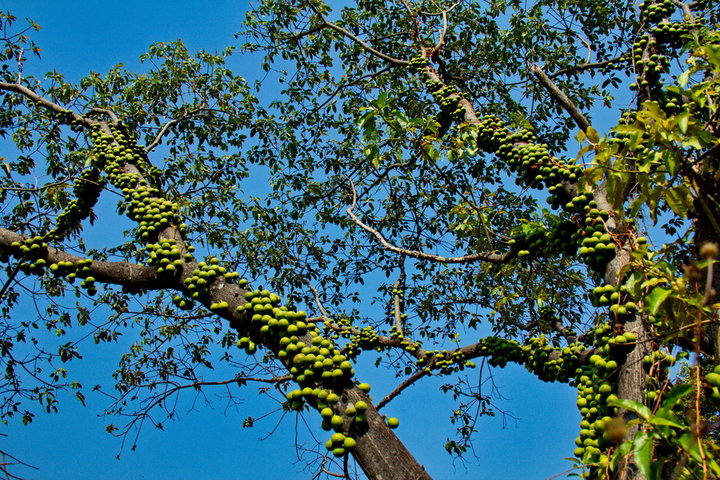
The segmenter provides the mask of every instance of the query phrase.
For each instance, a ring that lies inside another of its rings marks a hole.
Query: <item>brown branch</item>
[[[94,125],[99,125],[102,123],[87,118],[68,110],[53,102],[39,95],[32,90],[20,84],[12,83],[0,82],[0,90],[18,93],[35,103],[40,105],[56,113],[68,116],[71,120],[79,123],[87,127]]]
[[[567,112],[568,112],[580,129],[584,132],[588,130],[591,126],[589,121],[587,119],[578,109],[572,101],[547,75],[538,65],[533,65],[529,68],[535,76],[537,80],[561,107]]]
[[[198,108],[189,111],[183,115],[177,118],[172,119],[163,125],[158,133],[151,143],[146,147],[145,151],[149,152],[161,144],[163,138],[168,132],[170,128],[174,125],[200,111],[206,107],[203,105]]]
[[[442,263],[468,263],[478,261],[482,261],[495,264],[504,264],[514,257],[515,253],[513,249],[505,253],[488,252],[484,252],[457,257],[447,257],[398,247],[388,242],[382,234],[361,221],[353,212],[357,202],[357,195],[352,181],[350,181],[353,194],[353,200],[351,206],[346,211],[354,223],[375,237],[382,247],[388,250],[398,254],[422,260],[427,260]]]
[[[549,78],[554,78],[558,76],[581,72],[587,70],[598,68],[609,65],[615,62],[621,61],[631,57],[630,51],[625,53],[612,59],[607,60],[599,62],[591,63],[584,63],[574,66],[561,69],[549,75],[548,74]]]
[[[405,281],[404,258],[406,257],[401,257],[401,273],[398,279],[393,285],[393,304],[395,327],[396,333],[403,334],[403,324],[402,320],[403,310],[403,304],[401,294],[397,293],[403,286]]]
[[[112,111],[108,109],[98,107],[95,107],[91,108],[90,113],[98,113],[103,114],[107,116],[111,119],[111,124],[113,125],[117,125],[119,124],[119,120],[116,114]]]
[[[424,369],[421,369],[406,379],[392,391],[379,402],[377,403],[376,408],[378,411],[401,393],[407,388],[420,379],[428,374],[428,371]]]
[[[377,50],[359,38],[349,31],[327,20],[315,6],[311,5],[309,6],[317,15],[324,26],[333,30],[348,38],[357,44],[366,51],[388,62],[398,66],[405,66],[409,64],[408,61],[395,58],[385,54]]]
[[[90,274],[99,282],[131,287],[139,289],[160,289],[169,287],[168,281],[162,279],[158,276],[155,268],[127,262],[107,262],[94,260],[89,264]],[[88,259],[67,253],[56,248],[49,246],[42,256],[50,263],[57,263],[63,261],[76,263]],[[23,243],[28,237],[0,227],[0,248],[8,253],[14,253],[13,242]]]

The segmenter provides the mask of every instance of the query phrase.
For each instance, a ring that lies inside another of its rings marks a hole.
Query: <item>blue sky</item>
[[[23,470],[21,474],[34,479],[161,479],[252,478],[270,479],[309,478],[295,452],[296,437],[300,444],[313,445],[307,428],[289,414],[270,438],[259,442],[274,426],[280,415],[270,416],[251,429],[241,428],[244,418],[261,416],[275,406],[258,395],[255,387],[250,386],[237,393],[245,403],[227,410],[220,391],[206,393],[212,404],[197,403],[192,410],[193,397],[184,397],[178,407],[179,421],[165,424],[165,431],[143,429],[135,452],[126,447],[119,459],[120,441],[104,432],[105,425],[117,420],[97,416],[108,402],[105,397],[89,392],[86,408],[69,397],[62,403],[59,415],[38,415],[30,426],[12,425],[0,428],[0,447],[40,470]],[[442,379],[433,379],[411,388],[386,408],[386,414],[399,417],[402,423],[396,432],[435,479],[548,479],[572,467],[564,458],[572,455],[579,417],[575,405],[575,391],[566,385],[543,384],[520,368],[511,366],[503,370],[495,370],[495,381],[505,399],[497,406],[513,413],[515,418],[484,417],[477,424],[476,458],[469,456],[466,463],[452,460],[441,447],[454,430],[448,420],[454,405],[449,396],[438,393]],[[138,58],[152,42],[182,39],[193,49],[219,50],[235,41],[232,34],[238,31],[248,3],[226,0],[205,1],[89,1],[21,0],[4,5],[19,18],[30,17],[43,27],[32,36],[42,49],[42,60],[34,60],[25,68],[33,74],[56,69],[73,81],[89,71],[104,72],[121,61],[129,70],[138,66]],[[73,370],[84,385],[108,382],[126,343],[84,349],[85,359]],[[356,369],[358,376],[374,385],[376,399],[393,389],[393,383],[376,378],[373,365],[362,363]],[[229,65],[248,79],[260,75],[259,66],[238,57]],[[318,438],[324,438],[314,414],[307,415],[307,422]],[[276,90],[274,85],[266,85],[269,96]]]

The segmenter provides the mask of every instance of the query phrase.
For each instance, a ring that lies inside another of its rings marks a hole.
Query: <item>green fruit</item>
[[[346,437],[344,440],[343,445],[345,449],[353,449],[356,445],[356,441],[354,438],[350,437]]]
[[[330,408],[323,408],[320,413],[323,418],[332,418],[334,414],[333,410]]]
[[[367,383],[361,383],[356,387],[360,390],[367,394],[371,390],[371,386]]]
[[[716,387],[720,386],[720,374],[713,372],[706,374],[706,377],[707,381],[713,386]]]
[[[392,429],[394,429],[398,427],[400,423],[398,419],[394,417],[391,417],[387,419],[387,425]]]
[[[337,430],[342,429],[343,425],[344,422],[342,417],[338,415],[333,415],[330,421],[331,424],[333,428]]]
[[[333,455],[337,457],[341,457],[345,455],[345,450],[343,447],[339,447],[332,450]]]
[[[366,402],[362,401],[359,401],[355,403],[355,409],[359,412],[364,412],[367,410],[368,406]]]

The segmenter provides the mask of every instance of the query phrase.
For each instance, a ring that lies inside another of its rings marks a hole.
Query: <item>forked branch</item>
[[[363,222],[353,211],[356,206],[357,200],[357,196],[354,183],[350,180],[353,198],[351,206],[346,211],[354,223],[375,237],[382,247],[392,252],[402,255],[422,260],[427,260],[442,263],[467,263],[481,261],[496,264],[502,264],[506,263],[514,257],[516,252],[512,249],[505,253],[491,252],[483,252],[456,257],[447,257],[414,250],[410,250],[398,247],[390,243],[379,231],[374,229]]]

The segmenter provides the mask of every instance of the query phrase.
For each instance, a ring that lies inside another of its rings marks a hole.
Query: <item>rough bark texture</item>
[[[635,333],[637,340],[636,344],[628,353],[617,374],[617,397],[643,403],[646,389],[646,379],[647,375],[644,369],[642,359],[650,351],[648,332],[642,317],[637,315],[623,323],[622,329]],[[604,279],[607,284],[617,285],[618,275],[621,269],[630,263],[630,246],[625,244],[616,248],[616,257],[605,267]],[[619,468],[615,477],[620,480],[646,480],[631,461]],[[613,211],[613,207],[608,201],[605,188],[602,186],[595,189],[594,196],[599,208]],[[608,221],[608,226],[617,231],[623,230],[624,226],[611,217]],[[626,438],[631,438],[637,432],[638,426],[628,429]],[[630,412],[621,410],[620,414],[627,420],[631,420],[634,415]]]
[[[431,479],[423,467],[412,456],[392,430],[388,426],[364,393],[354,388],[346,392],[343,399],[346,405],[361,400],[368,402],[369,407],[367,411],[367,429],[363,431],[351,431],[350,435],[357,435],[357,445],[354,451],[353,455],[368,477],[373,480],[427,480]]]

